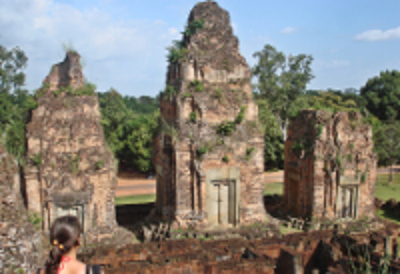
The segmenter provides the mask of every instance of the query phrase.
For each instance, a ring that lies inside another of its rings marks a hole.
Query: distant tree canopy
[[[381,72],[379,76],[369,79],[366,84],[362,87],[360,91],[361,95],[366,101],[366,106],[370,112],[381,120],[400,120],[400,72],[396,70],[391,71],[385,71]]]
[[[25,83],[25,75],[23,71],[26,65],[28,59],[23,51],[17,47],[8,50],[4,47],[0,45],[0,142],[6,147],[7,151],[13,155],[19,161],[24,160],[25,150],[25,125],[28,121],[31,109],[36,107],[36,104],[31,95],[23,87]]]
[[[298,106],[294,103],[299,96],[306,90],[306,85],[313,77],[311,69],[311,64],[313,59],[310,55],[300,54],[296,56],[285,56],[284,53],[277,51],[272,45],[266,45],[262,51],[254,53],[253,56],[257,58],[258,62],[253,69],[253,76],[257,78],[257,83],[255,86],[255,92],[259,94],[259,97],[267,98],[273,113],[277,119],[284,141],[286,140],[288,127],[292,109]]]
[[[137,98],[130,96],[121,96],[115,89],[111,88],[110,90],[104,93],[98,93],[100,108],[102,115],[102,124],[104,129],[106,141],[118,160],[122,168],[127,168],[142,172],[152,172],[153,168],[151,159],[152,151],[152,138],[157,128],[159,113],[157,99],[148,96],[144,96]]]

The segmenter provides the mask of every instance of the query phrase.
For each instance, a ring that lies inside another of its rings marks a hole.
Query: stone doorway
[[[209,226],[236,226],[239,222],[239,186],[240,181],[239,172],[233,169],[231,170],[224,170],[220,171],[214,170],[208,174],[212,177],[207,180],[207,218]]]
[[[342,218],[349,218],[353,219],[357,217],[358,199],[358,186],[352,185],[354,186],[350,186],[348,185],[346,186],[340,186],[339,189],[338,194],[337,213],[337,217]]]

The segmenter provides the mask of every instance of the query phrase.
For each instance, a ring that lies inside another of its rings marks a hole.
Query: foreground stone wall
[[[199,2],[193,9],[190,14],[184,37],[176,46],[174,50],[180,53],[180,57],[171,58],[167,75],[167,87],[161,97],[160,104],[161,115],[160,130],[154,140],[153,160],[157,175],[157,193],[156,208],[158,215],[164,219],[175,220],[182,226],[192,225],[213,226],[232,226],[264,220],[266,216],[263,206],[263,136],[258,127],[258,109],[252,98],[250,82],[251,72],[246,62],[239,52],[237,38],[233,35],[228,12],[220,8],[216,2]],[[198,28],[192,28],[197,24],[204,24]]]
[[[23,271],[26,273],[33,273],[36,266],[41,264],[41,252],[42,248],[40,234],[36,230],[32,223],[38,220],[38,216],[31,215],[29,222],[28,215],[21,194],[21,189],[19,171],[14,159],[7,153],[2,145],[0,145],[0,273],[18,273],[18,271]]]
[[[376,166],[377,162],[376,155],[372,152],[373,147],[372,130],[370,126],[363,124],[361,115],[357,113],[340,113],[332,114],[325,111],[308,110],[302,112],[291,122],[288,133],[288,138],[285,144],[285,164],[284,193],[283,198],[287,211],[293,215],[301,217],[326,218],[332,219],[370,217],[374,217],[374,190],[376,175]]]
[[[114,202],[114,196],[116,185],[116,169],[113,156],[106,144],[100,122],[101,118],[97,97],[92,87],[84,85],[83,75],[79,61],[79,55],[75,52],[68,52],[66,58],[62,63],[54,65],[49,75],[44,81],[42,89],[36,94],[38,98],[38,107],[32,111],[32,120],[27,126],[27,164],[24,170],[26,183],[27,204],[30,211],[38,213],[43,218],[42,229],[47,230],[55,218],[68,214],[76,215],[82,222],[87,239],[100,239],[105,236],[110,236],[116,225]]]
[[[239,239],[203,240],[191,239],[131,245],[126,245],[120,248],[104,247],[93,250],[85,250],[80,258],[87,263],[94,263],[102,265],[106,273],[355,273],[357,268],[365,269],[363,265],[357,265],[361,258],[369,257],[368,266],[372,268],[372,273],[379,273],[378,269],[382,263],[382,259],[385,255],[391,271],[400,271],[400,263],[396,258],[395,252],[398,245],[398,226],[390,224],[380,225],[377,231],[347,235],[338,235],[332,231],[317,231],[309,233],[299,233],[276,237],[247,240]]]

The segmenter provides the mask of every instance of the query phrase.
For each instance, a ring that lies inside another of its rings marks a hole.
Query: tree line
[[[314,77],[311,67],[313,57],[305,54],[287,55],[268,44],[262,50],[253,55],[258,60],[252,71],[255,82],[253,92],[254,98],[259,107],[259,120],[264,129],[265,143],[265,170],[283,168],[284,144],[287,137],[287,129],[291,119],[304,109],[323,109],[331,112],[346,111],[356,111],[362,113],[365,122],[372,125],[376,151],[380,165],[392,165],[400,159],[400,71],[382,71],[380,75],[367,80],[366,84],[358,90],[353,88],[342,90],[308,90],[307,85]],[[141,96],[137,98],[127,95],[123,96],[112,88],[105,92],[98,92],[99,105],[102,116],[101,123],[104,129],[106,141],[118,160],[120,167],[148,173],[154,171],[151,160],[152,148],[152,138],[157,129],[159,116],[158,97]],[[25,125],[30,119],[31,110],[38,106],[33,92],[24,89],[25,75],[23,71],[29,59],[19,47],[8,49],[0,45],[0,141],[6,148],[20,163],[24,164],[26,144],[25,135]]]

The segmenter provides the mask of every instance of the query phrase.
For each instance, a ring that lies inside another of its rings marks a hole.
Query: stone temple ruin
[[[36,231],[29,219],[21,194],[21,190],[19,170],[15,161],[12,156],[7,153],[4,147],[0,143],[0,273],[15,273],[16,269],[20,268],[25,270],[29,273],[34,273],[35,268],[40,262],[42,253],[40,251],[42,246],[40,236]]]
[[[335,219],[356,219],[363,216],[374,217],[374,189],[376,177],[376,166],[377,162],[376,155],[372,152],[373,147],[372,130],[370,126],[363,124],[359,113],[346,113],[342,112],[333,114],[323,111],[306,110],[300,113],[292,122],[289,127],[288,138],[285,144],[285,171],[283,200],[287,211],[294,216],[305,218],[305,217]]]
[[[32,113],[31,121],[27,126],[27,164],[24,170],[27,199],[27,206],[30,211],[39,213],[43,220],[42,229],[47,230],[55,218],[68,214],[76,215],[80,219],[87,239],[94,237],[99,240],[104,236],[110,235],[116,226],[114,202],[114,194],[116,186],[116,169],[113,156],[106,144],[100,122],[101,118],[97,98],[94,92],[94,88],[85,83],[81,68],[79,54],[75,52],[68,52],[64,61],[53,66],[50,73],[43,82],[43,87],[37,92],[38,106]]]
[[[194,224],[211,227],[220,226],[234,226],[240,223],[244,224],[264,220],[266,214],[263,205],[263,136],[258,127],[258,109],[252,98],[250,82],[251,72],[245,60],[240,54],[238,48],[238,39],[233,35],[228,12],[220,8],[217,3],[210,1],[198,3],[191,11],[182,41],[177,42],[170,50],[167,78],[167,87],[160,100],[160,130],[154,140],[153,162],[155,166],[157,184],[156,213],[164,219],[173,219],[183,226]]]

